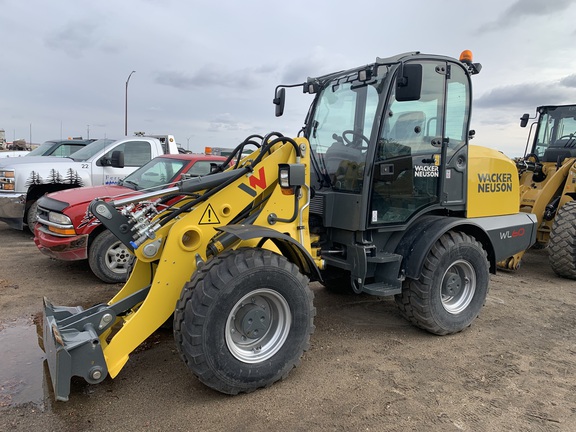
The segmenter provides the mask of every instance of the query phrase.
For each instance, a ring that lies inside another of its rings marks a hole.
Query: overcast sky
[[[8,141],[21,138],[37,143],[60,137],[123,138],[126,81],[133,70],[128,87],[128,132],[171,133],[185,147],[199,153],[207,146],[233,147],[250,134],[277,131],[293,137],[301,127],[311,96],[289,89],[285,116],[276,119],[272,102],[275,85],[302,82],[308,77],[370,63],[378,57],[387,57],[410,50],[458,57],[462,50],[471,49],[483,72],[473,77],[474,97],[472,128],[476,130],[475,144],[497,148],[509,156],[523,155],[528,130],[519,128],[519,118],[525,111],[533,115],[537,105],[576,103],[576,0],[427,0],[395,1],[289,0],[200,1],[154,0],[88,1],[68,0],[0,0],[1,67],[0,124]]]

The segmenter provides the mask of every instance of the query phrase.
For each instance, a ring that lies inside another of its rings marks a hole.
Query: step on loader
[[[249,392],[285,378],[309,347],[316,312],[309,281],[318,281],[331,291],[394,297],[402,314],[415,325],[438,336],[452,334],[471,326],[486,301],[490,274],[496,272],[496,263],[530,247],[536,239],[536,216],[519,211],[519,184],[515,164],[497,151],[470,145],[471,77],[481,69],[466,50],[460,59],[413,52],[382,59],[360,67],[313,78],[299,84],[277,86],[273,100],[277,116],[283,115],[287,90],[296,86],[314,98],[302,129],[294,139],[277,132],[247,137],[230,156],[231,166],[225,163],[206,176],[186,180],[173,187],[130,198],[101,197],[90,204],[89,210],[137,257],[127,284],[108,302],[88,308],[44,304],[44,343],[56,400],[68,400],[72,375],[94,384],[118,375],[132,352],[167,320],[172,321],[176,347],[189,369],[208,387],[227,394]],[[257,149],[249,155],[243,149],[249,144]]]

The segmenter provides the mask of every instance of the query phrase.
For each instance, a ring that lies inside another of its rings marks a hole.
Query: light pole
[[[126,81],[125,92],[125,136],[127,136],[127,119],[128,107],[127,109],[128,101],[128,86],[130,78],[136,71],[132,71],[129,75]]]

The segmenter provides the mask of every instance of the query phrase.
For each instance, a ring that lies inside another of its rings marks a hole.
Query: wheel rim
[[[458,260],[449,267],[443,275],[441,287],[441,298],[444,309],[451,314],[457,314],[465,310],[469,305],[473,299],[476,288],[476,274],[473,267],[469,262],[462,260]]]
[[[119,274],[123,274],[127,272],[127,269],[133,258],[133,256],[123,244],[122,242],[118,241],[111,246],[108,250],[106,256],[106,265],[109,270],[115,273]]]
[[[258,289],[247,294],[234,305],[227,319],[225,334],[226,342],[229,350],[235,358],[245,363],[257,363],[268,359],[278,352],[286,340],[289,332],[292,318],[288,303],[282,295],[272,289]]]

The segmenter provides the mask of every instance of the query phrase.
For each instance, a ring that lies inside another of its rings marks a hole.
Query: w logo
[[[250,187],[243,183],[239,185],[239,188],[251,196],[255,197],[257,194],[256,188],[258,187],[264,190],[267,186],[264,167],[261,167],[258,171],[258,175],[254,174],[249,177],[249,182],[251,187]]]

